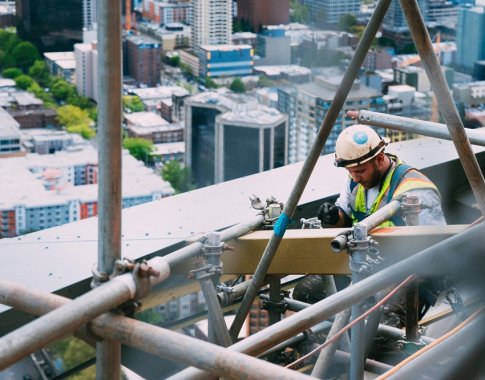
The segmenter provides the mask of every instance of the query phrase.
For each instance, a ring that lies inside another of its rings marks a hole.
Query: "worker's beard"
[[[375,160],[374,160],[370,162],[372,168],[372,172],[373,174],[371,178],[369,178],[369,180],[364,182],[360,182],[360,183],[365,189],[369,189],[375,187],[379,185],[383,176],[380,171],[378,166]]]

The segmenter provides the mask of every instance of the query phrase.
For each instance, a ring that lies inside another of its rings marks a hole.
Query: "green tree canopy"
[[[15,33],[10,32],[6,30],[0,29],[0,49],[6,52],[7,53],[11,53],[14,47],[21,42],[21,41]]]
[[[96,136],[96,132],[90,127],[86,125],[74,125],[66,127],[67,132],[71,133],[75,133],[81,135],[84,139],[88,140]]]
[[[352,27],[356,25],[356,17],[352,14],[345,14],[343,15],[342,15],[339,21],[339,29],[343,31],[350,32],[352,32]]]
[[[49,81],[50,74],[47,65],[44,61],[40,60],[38,60],[34,62],[34,63],[29,69],[28,74],[41,85],[43,86],[47,86]]]
[[[308,7],[302,4],[297,0],[291,0],[290,3],[290,21],[293,22],[305,24],[308,23],[310,13]]]
[[[208,89],[215,88],[213,89],[218,88],[218,86],[216,82],[211,78],[206,76],[204,86]]]
[[[152,159],[150,154],[153,150],[153,144],[151,141],[141,138],[125,138],[123,141],[123,147],[129,151],[129,153],[137,159],[146,163],[150,163]]]
[[[16,66],[23,70],[23,72],[28,72],[28,69],[33,65],[35,61],[41,59],[40,55],[36,47],[31,43],[26,41],[22,41],[16,45],[12,51],[12,54],[15,61]]]
[[[6,78],[14,79],[23,74],[22,70],[21,70],[17,68],[7,68],[2,71],[2,75],[5,79]]]
[[[195,187],[191,180],[191,174],[189,169],[182,166],[177,160],[172,160],[167,162],[163,165],[161,173],[162,177],[165,181],[169,182],[176,192],[177,193],[181,193],[195,189]]]
[[[51,90],[52,93],[55,99],[59,101],[66,101],[75,91],[74,87],[63,79],[59,79],[52,85]]]
[[[45,106],[49,108],[55,108],[56,104],[51,92],[47,91],[44,90],[37,82],[33,81],[31,85],[29,86],[27,90],[35,95],[35,96],[43,101]]]
[[[16,86],[21,89],[26,90],[34,83],[34,80],[28,76],[23,74],[18,76],[15,79]]]
[[[65,105],[57,109],[57,118],[60,124],[67,127],[72,126],[84,125],[89,126],[91,120],[88,115],[88,112],[79,108],[79,107],[71,105]]]
[[[132,112],[140,112],[144,111],[144,106],[141,100],[138,96],[134,96],[127,95],[123,96],[123,108]]]
[[[180,64],[181,60],[180,56],[176,55],[178,56],[174,56],[169,59],[169,63],[171,66],[178,67]]]
[[[236,93],[244,93],[246,90],[245,86],[243,82],[240,78],[236,78],[231,84],[230,86],[230,90]]]

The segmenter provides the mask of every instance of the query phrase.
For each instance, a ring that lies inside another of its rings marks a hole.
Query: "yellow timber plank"
[[[330,243],[334,237],[346,229],[306,229],[302,230],[287,230],[283,239],[268,270],[268,274],[349,274],[348,261],[348,255],[344,252],[336,253],[331,250]],[[421,226],[375,229],[371,234],[379,244],[379,251],[386,260],[393,261],[409,256],[435,244],[464,230],[467,225],[451,225],[447,226]],[[253,274],[273,231],[266,231],[256,231],[227,243],[236,249],[224,253],[222,258],[224,265],[224,274]]]

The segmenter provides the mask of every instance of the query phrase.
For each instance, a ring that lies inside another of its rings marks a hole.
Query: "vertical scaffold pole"
[[[122,113],[121,100],[122,91],[121,30],[121,0],[97,0],[97,7],[98,26],[97,39],[98,63],[97,61],[98,77],[98,170],[99,174],[98,207],[98,257],[97,272],[103,276],[111,274],[116,260],[121,258],[121,142],[122,135],[121,130]],[[97,344],[96,377],[100,379],[120,379],[121,373],[120,361],[121,355],[121,347],[118,342],[105,340]]]
[[[297,205],[321,153],[326,141],[343,106],[368,51],[390,4],[390,0],[380,0],[375,9],[358,45],[355,53],[343,77],[328,111],[326,114],[315,140],[299,174],[283,211],[275,226],[274,232],[266,247],[262,257],[257,267],[249,287],[242,301],[230,330],[233,340],[237,337],[252,304],[258,292],[264,281],[265,276],[288,225],[296,209]]]
[[[400,0],[400,4],[409,26],[411,34],[432,87],[437,99],[440,111],[443,116],[469,182],[481,211],[485,215],[485,181],[465,131],[464,127],[452,98],[441,67],[432,45],[431,39],[425,25],[416,0]]]

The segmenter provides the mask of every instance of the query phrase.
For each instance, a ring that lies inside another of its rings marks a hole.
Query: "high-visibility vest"
[[[411,190],[420,189],[430,189],[435,191],[439,197],[439,192],[436,186],[423,174],[416,169],[410,166],[405,164],[395,156],[388,154],[393,164],[382,184],[378,195],[370,208],[366,208],[366,193],[364,187],[351,180],[350,185],[351,193],[350,200],[352,225],[364,219],[389,203],[400,195]],[[380,225],[380,227],[385,227],[401,225],[405,225],[404,221],[399,216],[394,217]]]

